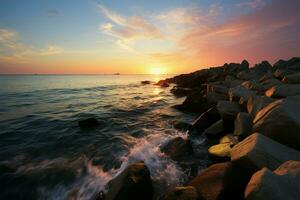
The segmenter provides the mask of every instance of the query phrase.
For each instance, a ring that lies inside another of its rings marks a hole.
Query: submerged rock
[[[167,143],[166,145],[161,148],[161,151],[167,155],[169,155],[171,158],[172,159],[179,162],[185,160],[189,158],[193,155],[193,148],[191,143],[188,139],[186,140],[180,137],[177,137]]]
[[[300,128],[300,96],[292,96],[284,99],[278,100],[266,106],[257,113],[253,121],[254,125],[253,126],[253,131],[258,132],[268,137],[273,139],[282,144],[284,144],[293,148],[300,150],[300,136],[299,132]]]
[[[291,200],[300,200],[300,161],[287,161],[278,168],[273,172],[267,168],[264,168],[255,173],[250,180],[245,191],[245,200],[263,200],[267,199],[278,200],[286,199]]]
[[[150,173],[146,165],[142,162],[138,162],[128,166],[122,173],[108,183],[109,187],[107,194],[105,196],[105,200],[140,200],[142,199],[147,200],[151,200],[153,195],[153,191],[152,182],[150,177]]]
[[[281,144],[258,133],[254,133],[248,137],[241,142],[234,146],[231,152],[231,160],[239,165],[244,168],[252,172],[254,172],[264,167],[266,167],[273,170],[280,166],[284,162],[290,160],[300,160],[300,152],[297,151]]]
[[[91,118],[83,119],[85,120],[80,120],[78,123],[79,127],[85,129],[91,129],[96,127],[100,125],[99,121],[96,119],[92,117]]]
[[[165,80],[161,80],[158,82],[154,84],[161,87],[169,87],[169,83]]]
[[[190,129],[191,128],[191,124],[185,122],[179,121],[177,121],[173,123],[174,128],[180,131],[186,131]]]
[[[142,81],[140,82],[144,85],[149,84],[151,84],[151,81],[145,80],[146,81]]]

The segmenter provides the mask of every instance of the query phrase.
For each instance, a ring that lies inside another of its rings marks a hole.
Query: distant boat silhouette
[[[120,73],[114,73],[114,75],[120,75]]]

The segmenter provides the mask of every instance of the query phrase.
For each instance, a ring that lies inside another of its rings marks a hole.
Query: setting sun
[[[160,75],[161,74],[166,74],[166,70],[165,67],[159,66],[154,67],[150,68],[150,74]]]

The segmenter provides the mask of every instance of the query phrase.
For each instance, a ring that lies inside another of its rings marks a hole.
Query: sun
[[[150,69],[150,73],[155,75],[159,75],[167,73],[166,72],[166,71],[165,67],[159,66],[154,66],[156,67],[151,67]]]

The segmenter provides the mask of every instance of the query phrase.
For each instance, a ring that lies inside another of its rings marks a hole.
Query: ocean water
[[[0,76],[0,199],[92,199],[96,193],[102,190],[106,190],[106,183],[125,169],[129,164],[142,159],[150,170],[154,185],[156,190],[162,190],[175,185],[179,185],[186,180],[187,174],[179,165],[161,152],[160,147],[167,143],[170,139],[180,136],[187,137],[187,133],[176,131],[171,124],[177,120],[190,122],[196,117],[190,114],[178,112],[170,107],[183,101],[183,98],[177,98],[170,93],[170,88],[161,88],[152,84],[143,86],[140,81],[145,80],[157,81],[171,76],[139,75],[88,75],[84,76],[40,75],[19,75],[17,76]],[[78,120],[93,116],[105,124],[91,130],[83,130],[78,127]]]

